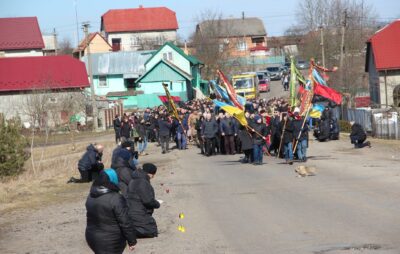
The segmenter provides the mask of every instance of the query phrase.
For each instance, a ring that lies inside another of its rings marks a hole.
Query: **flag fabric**
[[[239,121],[241,125],[246,126],[248,125],[247,121],[245,117],[244,111],[236,107],[232,106],[228,104],[217,100],[213,100],[214,104],[221,109],[228,113],[234,117]]]
[[[158,96],[162,103],[166,104],[167,102],[168,104],[168,97],[166,96]],[[171,96],[171,98],[175,103],[179,103],[181,100],[182,99],[178,96]]]
[[[309,114],[310,117],[313,118],[321,118],[322,112],[324,111],[325,107],[324,105],[320,104],[314,104]]]
[[[222,82],[225,87],[230,99],[235,106],[243,110],[243,105],[239,103],[238,98],[237,100],[237,95],[233,87],[230,83],[229,81],[223,73],[219,70],[217,70],[217,72]]]
[[[340,105],[342,101],[342,95],[337,91],[329,87],[321,85],[320,83],[316,82],[315,81],[314,90],[314,94],[318,96],[320,96],[329,100],[332,101],[338,105]]]
[[[293,56],[292,58],[291,56],[291,74],[289,87],[290,95],[290,100],[289,100],[291,108],[296,106],[295,90],[296,92],[296,78],[297,76],[296,69]]]
[[[180,120],[179,115],[177,111],[176,106],[171,96],[167,87],[168,87],[168,84],[162,83],[164,84],[162,84],[165,91],[168,102],[168,106],[169,105],[173,115],[180,123]]]
[[[325,86],[327,86],[327,84],[325,80],[316,69],[313,69],[312,72],[313,77],[316,81]]]

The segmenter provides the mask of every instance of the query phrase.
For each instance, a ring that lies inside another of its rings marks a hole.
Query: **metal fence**
[[[400,139],[400,123],[399,114],[396,110],[392,109],[379,109],[375,110],[367,109],[358,109],[336,108],[334,110],[334,114],[341,117],[337,118],[348,121],[354,121],[358,123],[364,127],[364,129],[374,137],[378,138],[389,139]]]

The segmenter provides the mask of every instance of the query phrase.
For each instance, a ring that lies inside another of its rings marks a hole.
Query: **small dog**
[[[316,168],[314,167],[302,166],[298,166],[295,170],[295,171],[298,175],[300,177],[315,176],[316,174]]]

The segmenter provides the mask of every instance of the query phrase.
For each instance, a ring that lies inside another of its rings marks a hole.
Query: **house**
[[[373,107],[390,107],[388,106],[400,107],[400,19],[389,24],[378,31],[370,37],[367,43],[365,70],[369,75],[369,85],[371,102]]]
[[[180,97],[183,102],[195,98],[203,98],[204,96],[209,94],[208,86],[208,82],[201,79],[201,69],[203,65],[198,59],[193,56],[185,54],[183,50],[170,42],[167,42],[156,52],[149,58],[145,64],[146,72],[140,78],[136,80],[136,90],[141,92],[144,94],[138,96],[138,107],[152,107],[162,104],[158,96],[166,94],[162,84],[167,83],[170,91],[171,95]]]
[[[57,38],[56,34],[49,34],[47,35],[43,35],[43,39],[45,47],[43,49],[43,55],[48,56],[52,55],[56,55],[59,48],[58,47]]]
[[[110,100],[122,100],[125,108],[127,109],[137,107],[137,99],[136,95],[141,92],[136,91],[136,81],[141,75],[145,73],[145,63],[152,55],[153,51],[133,51],[129,52],[123,51],[118,52],[96,53],[91,55],[93,80],[94,89],[97,96],[109,99]],[[81,60],[87,64],[87,56],[84,56]]]
[[[71,114],[75,114],[80,112],[78,107],[73,107],[74,103],[84,103],[82,95],[83,89],[89,87],[89,83],[84,63],[69,56],[44,56],[0,58],[0,112],[7,118],[20,117],[23,122],[40,126],[46,123],[50,125],[55,126],[68,122]]]
[[[0,57],[13,57],[36,56],[43,56],[43,52],[42,49],[45,48],[44,42],[42,36],[38,23],[37,17],[18,17],[16,18],[0,18]]]
[[[141,5],[139,8],[110,10],[101,16],[101,31],[114,51],[131,51],[156,49],[168,41],[176,43],[178,25],[175,12],[165,7],[145,8]]]
[[[87,41],[85,37],[82,41],[81,41],[76,49],[74,49],[73,53],[74,57],[79,59],[80,58],[86,55],[87,55],[87,43],[89,43],[90,47],[90,52],[93,53],[103,53],[112,51],[112,47],[111,46],[107,41],[99,32],[94,32],[96,33],[90,33],[88,36]]]

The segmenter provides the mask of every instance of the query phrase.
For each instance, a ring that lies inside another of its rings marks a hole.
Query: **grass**
[[[60,199],[73,199],[76,193],[84,191],[86,194],[89,184],[66,184],[66,181],[72,176],[79,177],[79,173],[77,169],[77,162],[81,157],[90,141],[82,141],[82,136],[76,144],[76,148],[73,152],[69,144],[35,147],[32,154],[35,167],[33,168],[31,158],[25,162],[25,171],[20,176],[10,179],[6,182],[0,183],[0,214],[11,210],[22,208],[33,208],[45,203],[54,202]],[[110,165],[111,152],[115,145],[113,141],[113,137],[109,134],[109,141],[102,142],[105,147],[103,161],[106,166]],[[92,138],[92,143],[95,139],[96,138]]]

